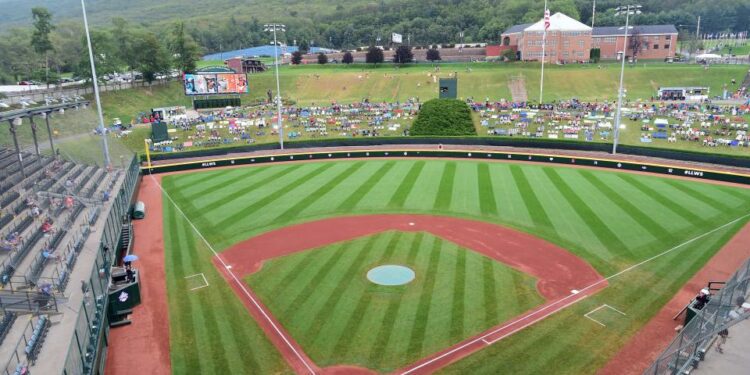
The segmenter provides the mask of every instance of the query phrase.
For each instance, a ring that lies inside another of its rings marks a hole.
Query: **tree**
[[[427,60],[432,62],[441,60],[441,58],[439,50],[435,48],[432,48],[427,50],[426,54],[426,58]]]
[[[628,40],[628,47],[632,52],[632,61],[636,63],[638,54],[645,48],[648,48],[648,44],[641,35],[639,28],[634,28]]]
[[[342,59],[342,63],[346,64],[350,64],[353,63],[353,56],[351,52],[347,51],[346,51],[343,56]]]
[[[317,55],[318,64],[324,64],[328,63],[328,56],[321,52]]]
[[[154,33],[146,33],[141,36],[137,42],[137,47],[139,51],[138,68],[142,73],[145,82],[151,83],[156,80],[158,74],[167,73],[170,67],[170,60],[164,48]]]
[[[374,46],[370,46],[372,47],[369,47],[365,57],[366,59],[366,63],[374,64],[378,64],[383,62],[384,60],[384,56],[383,51],[379,48]]]
[[[111,32],[113,36],[115,48],[115,54],[118,60],[125,65],[131,73],[131,79],[135,79],[134,71],[138,63],[139,53],[135,47],[134,34],[128,23],[125,19],[117,17],[112,19],[112,23],[113,27]]]
[[[310,49],[309,46],[308,42],[306,40],[302,40],[302,41],[299,46],[299,51],[304,54],[308,53]]]
[[[199,49],[197,45],[191,37],[185,33],[184,27],[184,23],[180,21],[174,24],[169,42],[169,49],[173,56],[176,68],[177,68],[183,72],[193,72],[196,68],[196,63],[199,58]]]
[[[299,65],[302,61],[302,54],[300,51],[296,51],[292,53],[291,59],[291,63],[294,65]]]
[[[395,63],[402,64],[409,63],[413,61],[413,54],[410,46],[400,45],[396,50],[393,57],[393,62]]]
[[[55,50],[50,40],[49,36],[54,27],[51,22],[52,15],[47,8],[41,7],[32,8],[33,25],[34,29],[31,40],[31,45],[36,53],[44,57],[45,61],[45,81],[49,87],[50,82],[49,75],[49,52]]]
[[[97,30],[90,30],[90,37],[94,60],[96,67],[97,79],[107,74],[111,74],[118,70],[119,66],[118,60],[115,56],[115,46],[109,33]],[[77,67],[74,73],[79,76],[84,77],[88,80],[92,78],[91,67],[89,57],[87,40],[85,34],[81,38],[81,44],[83,53],[80,54]]]
[[[600,60],[601,56],[601,52],[600,48],[592,48],[590,51],[590,58],[593,63],[598,63]]]

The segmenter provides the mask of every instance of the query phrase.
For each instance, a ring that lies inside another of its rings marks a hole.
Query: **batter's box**
[[[604,327],[608,327],[624,325],[627,321],[626,316],[628,315],[616,308],[606,304],[604,304],[584,314],[584,316],[595,323]]]
[[[203,272],[196,274],[185,277],[186,281],[187,287],[190,291],[193,291],[210,286]]]

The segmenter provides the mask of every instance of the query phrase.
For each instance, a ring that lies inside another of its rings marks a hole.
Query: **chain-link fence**
[[[743,305],[748,297],[748,287],[750,279],[750,260],[748,258],[717,294],[713,296],[703,308],[698,310],[693,307],[689,307],[695,314],[668,347],[644,374],[650,375],[675,374],[688,374],[702,360],[717,334],[719,332],[750,317],[750,309],[744,308]]]

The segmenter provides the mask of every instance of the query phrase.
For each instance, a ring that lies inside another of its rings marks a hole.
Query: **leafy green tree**
[[[353,63],[353,56],[351,52],[347,51],[346,51],[343,56],[342,59],[342,63],[346,64],[350,64]]]
[[[302,54],[300,51],[296,51],[292,53],[291,59],[291,63],[294,65],[299,65],[302,61]]]
[[[112,31],[113,41],[115,48],[115,54],[118,60],[127,67],[131,74],[131,78],[135,78],[134,71],[138,63],[139,53],[136,47],[134,31],[125,19],[117,17],[112,19]]]
[[[383,62],[384,61],[384,57],[383,50],[375,46],[370,46],[372,47],[369,47],[365,57],[366,59],[366,63],[373,64],[378,64]]]
[[[32,10],[33,25],[34,29],[31,40],[31,44],[35,52],[45,59],[45,81],[49,87],[50,80],[49,73],[49,52],[53,51],[54,48],[50,39],[50,34],[54,27],[52,24],[52,15],[47,8],[41,7],[34,7]]]
[[[154,33],[146,33],[141,36],[137,42],[137,47],[139,51],[138,68],[142,73],[145,81],[151,85],[156,79],[157,75],[167,73],[170,68],[170,60],[164,47]]]
[[[411,47],[403,45],[397,48],[394,54],[393,59],[393,63],[404,64],[409,63],[413,61],[413,55]]]
[[[431,48],[426,51],[426,58],[428,61],[432,61],[432,62],[441,60],[441,58],[439,50],[435,48]]]
[[[174,59],[174,65],[183,72],[194,72],[196,68],[196,64],[199,57],[199,49],[197,45],[191,37],[185,33],[184,27],[184,23],[180,21],[175,23],[172,28],[171,37],[169,41],[169,49]]]
[[[101,78],[102,76],[116,72],[119,67],[119,62],[116,57],[115,49],[110,33],[96,30],[91,30],[90,34],[94,60],[96,66],[97,78]],[[88,80],[92,78],[87,41],[85,35],[81,37],[81,44],[83,53],[79,57],[79,61],[74,73]]]
[[[318,52],[317,58],[318,64],[322,64],[320,65],[326,64],[328,63],[328,59],[327,55],[321,52],[319,54]]]
[[[302,40],[299,46],[299,52],[300,50],[302,54],[305,54],[309,52],[310,48],[308,43],[306,40]]]

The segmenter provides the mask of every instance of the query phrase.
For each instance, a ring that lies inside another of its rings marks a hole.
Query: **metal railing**
[[[719,292],[713,296],[703,308],[697,311],[695,316],[689,321],[667,348],[643,374],[656,375],[667,374],[671,375],[682,374],[688,374],[704,357],[717,333],[748,318],[750,313],[740,306],[748,299],[750,280],[750,259],[747,259],[739,268],[726,282]]]
[[[91,374],[96,365],[102,351],[107,349],[103,345],[103,335],[108,329],[107,307],[111,268],[116,261],[114,255],[120,239],[120,232],[123,221],[128,220],[131,203],[131,199],[139,177],[139,165],[135,156],[128,167],[121,189],[113,194],[114,203],[108,214],[99,243],[99,249],[91,275],[84,283],[86,289],[69,347],[64,367],[61,372],[66,375]],[[104,251],[105,247],[111,250]]]

